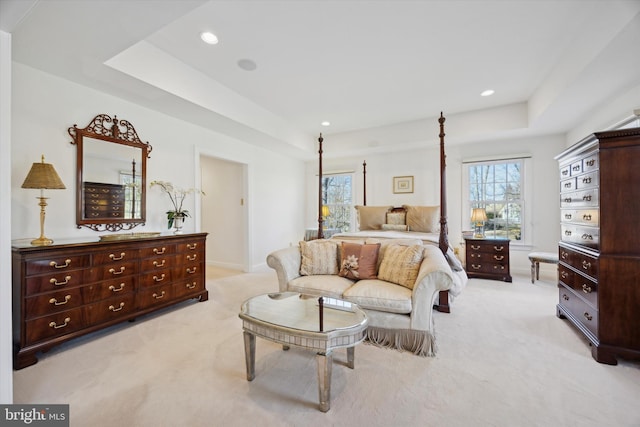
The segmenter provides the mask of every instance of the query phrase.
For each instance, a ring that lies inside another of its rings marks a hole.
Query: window
[[[342,231],[349,231],[351,228],[353,205],[353,195],[352,190],[353,174],[335,174],[323,175],[322,182],[322,196],[323,206],[327,206],[330,214],[324,218],[324,224],[327,229],[339,229]]]
[[[140,203],[142,195],[141,188],[141,176],[136,174],[135,180],[130,171],[120,171],[120,182],[123,186],[125,190],[125,203],[124,218],[141,218],[141,205]]]
[[[469,212],[474,208],[485,208],[488,220],[485,226],[485,235],[489,238],[508,238],[516,243],[522,241],[525,234],[523,225],[524,205],[524,158],[466,163],[465,167],[468,177],[466,181],[468,185],[468,204]],[[473,229],[469,215],[467,219],[469,229]]]

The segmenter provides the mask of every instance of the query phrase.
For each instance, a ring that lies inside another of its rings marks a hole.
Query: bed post
[[[440,201],[440,223],[439,246],[440,249],[446,258],[449,246],[448,239],[447,212],[446,191],[446,159],[444,143],[445,132],[444,131],[444,126],[445,118],[442,112],[438,120],[440,128],[439,139],[440,137],[440,172],[441,178]],[[449,313],[450,309],[448,298],[448,291],[440,291],[438,302],[434,307],[439,311]]]
[[[366,206],[366,161],[367,160],[363,161],[363,206]]]
[[[317,239],[324,239],[323,228],[322,205],[322,181],[323,177],[322,154],[323,153],[322,146],[323,140],[321,132],[318,139],[319,145],[319,169],[318,174],[319,178],[318,195],[318,228]]]

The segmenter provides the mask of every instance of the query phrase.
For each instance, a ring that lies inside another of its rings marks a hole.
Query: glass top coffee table
[[[323,297],[322,310],[318,297],[291,292],[265,294],[250,298],[242,304],[239,316],[243,322],[244,339],[247,380],[252,381],[255,377],[255,336],[281,344],[286,351],[291,345],[317,352],[317,358],[320,410],[326,413],[330,408],[330,391],[333,356],[332,351],[339,348],[347,348],[347,365],[354,369],[354,347],[364,340],[368,320],[366,314],[356,305],[339,299]],[[320,324],[320,313],[322,313],[322,328]]]

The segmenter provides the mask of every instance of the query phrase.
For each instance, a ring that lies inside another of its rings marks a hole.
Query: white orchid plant
[[[169,230],[173,225],[175,218],[181,218],[190,217],[189,211],[183,208],[183,204],[185,199],[188,194],[197,193],[204,195],[206,194],[202,191],[195,188],[191,188],[187,189],[176,187],[170,182],[155,180],[150,183],[150,187],[158,186],[168,195],[173,205],[174,209],[166,211]]]

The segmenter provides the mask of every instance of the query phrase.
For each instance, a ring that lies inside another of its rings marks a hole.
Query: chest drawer
[[[598,311],[585,301],[578,297],[570,290],[563,285],[559,285],[559,302],[565,309],[571,313],[573,317],[583,325],[596,336],[598,336]]]
[[[25,298],[25,318],[29,319],[70,309],[81,306],[83,303],[81,288],[77,287],[58,291]]]
[[[70,256],[65,256],[55,257],[26,261],[26,275],[29,276],[47,273],[59,274],[69,271],[87,268],[90,264],[90,257],[87,255],[72,255]]]
[[[170,283],[150,288],[141,289],[138,295],[138,303],[140,309],[145,309],[157,305],[164,304],[168,301],[174,298],[174,285]]]
[[[117,319],[135,311],[135,298],[133,293],[121,295],[86,306],[86,320],[88,325],[105,322]]]
[[[63,289],[67,289],[79,286],[85,282],[90,276],[89,270],[72,270],[70,271],[60,272],[30,277],[25,280],[26,285],[25,290],[26,296],[29,296],[42,293],[59,291]]]
[[[592,189],[578,191],[570,193],[561,193],[560,198],[560,206],[563,208],[590,207],[599,207],[599,189],[594,188]]]
[[[170,255],[164,255],[143,259],[141,262],[141,268],[142,272],[149,272],[158,271],[175,265],[176,260],[176,256]]]
[[[558,270],[558,277],[560,282],[566,286],[573,289],[577,293],[579,294],[586,300],[595,307],[598,307],[597,294],[598,286],[597,282],[592,279],[582,275],[559,263]]]
[[[176,250],[175,244],[165,243],[167,244],[159,244],[152,246],[148,246],[140,249],[140,258],[146,258],[151,257],[159,255],[168,255],[175,254]]]
[[[103,265],[115,262],[126,262],[138,259],[139,254],[137,249],[133,249],[126,247],[122,248],[115,248],[105,252],[94,254],[93,259],[93,265]]]
[[[35,343],[42,340],[64,335],[84,328],[86,324],[82,307],[60,312],[25,321],[26,344]]]
[[[585,274],[596,280],[598,277],[598,258],[594,256],[568,248],[564,246],[560,246],[559,251],[559,260],[572,268]]]
[[[589,247],[599,247],[599,228],[595,227],[586,226],[567,223],[561,223],[561,240],[568,242],[575,243]]]
[[[562,222],[580,225],[585,225],[595,227],[599,227],[599,209],[561,209],[560,221]]]
[[[108,280],[91,284],[82,288],[83,297],[85,302],[89,303],[106,299],[116,296],[134,292],[135,288],[136,278],[135,276],[125,276],[120,278]]]
[[[140,285],[141,289],[144,288],[156,286],[166,283],[169,283],[177,278],[175,277],[177,270],[175,271],[169,268],[165,268],[159,271],[149,272],[145,273],[141,275],[140,280]]]
[[[127,262],[118,261],[118,262],[106,264],[107,265],[97,266],[92,269],[92,278],[96,281],[108,280],[120,277],[129,276],[137,273],[138,267],[137,261],[125,261]]]

